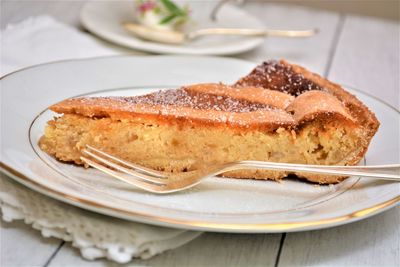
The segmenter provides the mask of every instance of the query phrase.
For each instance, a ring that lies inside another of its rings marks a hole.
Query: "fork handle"
[[[220,173],[236,170],[245,169],[264,169],[268,170],[291,171],[301,173],[308,173],[325,174],[337,176],[359,176],[387,180],[400,181],[400,164],[399,164],[368,166],[337,166],[315,165],[280,163],[257,161],[241,161],[228,164]]]
[[[264,36],[287,37],[310,37],[318,33],[318,29],[302,30],[279,30],[259,29],[223,28],[207,28],[205,29],[200,29],[187,34],[187,39],[194,39],[206,35],[225,35],[248,36],[255,36],[255,37],[259,36],[263,37]]]

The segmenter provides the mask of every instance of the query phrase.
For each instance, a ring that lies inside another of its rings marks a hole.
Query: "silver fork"
[[[87,156],[81,156],[81,160],[87,164],[97,169],[118,179],[147,191],[160,194],[170,193],[185,190],[198,184],[206,178],[230,171],[248,169],[260,169],[280,171],[301,172],[332,175],[339,176],[356,176],[395,181],[400,181],[400,164],[368,166],[337,166],[315,165],[293,164],[256,161],[240,161],[216,165],[206,166],[193,171],[177,173],[170,173],[162,172],[147,168],[133,163],[127,162],[114,156],[88,145],[81,151]],[[102,164],[96,162],[88,157],[89,156]]]

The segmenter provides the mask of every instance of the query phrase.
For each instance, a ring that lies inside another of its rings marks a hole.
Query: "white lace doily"
[[[2,174],[0,180],[0,205],[3,220],[9,222],[15,220],[23,220],[34,228],[40,230],[44,237],[53,237],[72,242],[72,245],[80,250],[82,257],[91,260],[104,257],[110,260],[120,263],[129,262],[133,257],[149,258],[166,250],[173,249],[187,243],[202,233],[152,226],[118,219],[94,213],[57,201],[33,191],[13,181]]]

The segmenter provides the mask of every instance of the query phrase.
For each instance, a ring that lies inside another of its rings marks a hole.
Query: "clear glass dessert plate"
[[[4,172],[17,181],[46,195],[82,208],[116,217],[163,226],[197,230],[228,232],[280,232],[309,230],[329,227],[352,222],[376,214],[397,204],[400,200],[400,183],[352,177],[337,185],[321,186],[298,180],[285,180],[281,182],[220,178],[216,177],[210,178],[195,188],[179,193],[167,195],[154,195],[129,186],[97,171],[59,162],[40,150],[37,143],[43,133],[45,125],[55,114],[46,108],[50,105],[66,98],[81,95],[101,96],[118,95],[128,96],[142,94],[156,90],[177,87],[181,85],[203,82],[217,82],[232,83],[240,77],[245,75],[254,67],[254,63],[229,58],[160,56],[131,57],[124,56],[65,61],[31,67],[3,77],[1,81],[2,95],[2,130],[1,167]],[[347,87],[353,93],[375,112],[381,123],[381,127],[372,142],[362,165],[399,163],[399,112],[378,99]],[[217,68],[225,71],[216,72]]]

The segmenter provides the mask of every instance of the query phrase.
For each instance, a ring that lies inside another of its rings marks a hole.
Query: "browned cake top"
[[[308,91],[295,98],[289,94],[257,87],[236,87],[212,83],[186,86],[179,89],[160,91],[142,96],[126,97],[101,97],[68,99],[51,107],[53,111],[60,113],[72,113],[90,117],[110,117],[116,119],[156,119],[160,122],[211,125],[223,125],[235,128],[260,129],[267,131],[271,131],[280,127],[293,128],[318,117],[334,116],[346,122],[353,123],[354,119],[338,99],[329,93],[321,91]]]
[[[293,64],[291,64],[283,60],[278,61],[274,60],[270,60],[261,64],[252,70],[250,74],[238,80],[235,86],[254,86],[286,93],[293,96],[298,96],[308,91],[312,91],[313,90],[326,92],[336,97],[359,124],[371,129],[371,132],[375,132],[379,126],[379,123],[374,114],[360,101],[353,95],[343,89],[340,85],[333,83],[317,74],[311,72],[300,66]]]
[[[191,87],[185,87],[180,89],[159,91],[155,93],[134,97],[124,97],[118,99],[130,105],[147,105],[169,107],[179,106],[180,107],[189,107],[198,110],[211,110],[229,112],[239,113],[252,112],[258,110],[270,109],[271,107],[262,103],[253,102],[242,99],[238,99],[225,95],[220,94],[216,96],[207,92],[198,92],[194,90],[191,90]],[[201,85],[202,88],[222,87],[227,88],[227,86],[210,84],[208,85]]]
[[[256,128],[269,131],[274,130],[280,127],[295,128],[309,121],[318,119],[325,120],[329,117],[360,126],[367,127],[369,132],[368,136],[372,137],[379,125],[373,113],[356,98],[336,84],[332,83],[316,74],[310,72],[299,66],[282,61],[267,61],[258,66],[248,75],[242,78],[234,85],[230,86],[219,83],[199,84],[187,86],[178,89],[161,91],[141,96],[127,97],[109,97],[79,98],[69,99],[52,106],[51,110],[60,113],[78,114],[90,117],[110,117],[117,120],[121,119],[140,120],[150,119],[168,123],[198,124],[205,125],[222,125],[226,127],[232,127],[252,129]]]
[[[262,63],[258,66],[248,75],[240,79],[235,85],[242,86],[252,86],[264,88],[269,88],[267,89],[283,92],[290,95],[297,96],[307,91],[314,90],[322,90],[324,85],[320,85],[304,77],[303,73],[297,72],[293,69],[291,65],[287,64],[283,61],[277,62],[279,61],[271,60]]]

